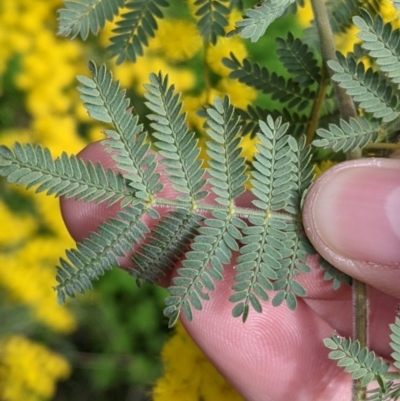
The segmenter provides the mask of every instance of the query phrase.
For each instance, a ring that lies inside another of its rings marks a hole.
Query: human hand
[[[352,332],[352,310],[351,289],[344,284],[338,291],[333,290],[331,283],[324,282],[317,266],[317,258],[309,258],[314,271],[300,279],[308,294],[306,298],[298,300],[298,308],[293,312],[282,306],[275,308],[268,302],[263,303],[263,314],[251,312],[245,324],[231,316],[232,304],[228,300],[233,282],[234,269],[227,267],[224,281],[216,283],[216,290],[201,312],[194,311],[194,320],[190,323],[182,319],[187,331],[224,376],[247,401],[350,401],[351,387],[350,377],[337,367],[335,362],[328,360],[328,350],[323,346],[322,339],[330,336],[335,329],[339,335],[349,337]],[[396,208],[400,201],[400,161],[363,159],[355,162],[344,163],[330,170],[314,184],[307,195],[303,214],[306,233],[320,254],[342,271],[370,285],[370,345],[380,356],[390,357],[388,324],[394,321],[400,290],[399,286],[400,270],[396,267],[400,262],[400,217]],[[61,205],[63,217],[68,228],[75,240],[80,241],[96,228],[99,223],[117,212],[119,205],[107,206],[62,199]],[[111,158],[97,142],[79,154],[83,159],[101,162],[106,168],[113,165]],[[128,266],[129,257],[121,261],[121,266]],[[169,285],[169,276],[162,284]]]

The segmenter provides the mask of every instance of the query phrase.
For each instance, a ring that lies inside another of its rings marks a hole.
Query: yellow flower
[[[333,162],[329,160],[325,160],[327,161],[323,161],[318,164],[314,165],[314,168],[315,178],[319,176],[324,172],[335,165],[336,163]]]
[[[199,131],[199,132],[203,131],[203,125],[205,120],[197,115],[197,113],[202,107],[206,102],[206,93],[204,92],[197,96],[185,95],[183,97],[183,111],[188,113],[187,116],[187,122],[190,128],[190,129]]]
[[[241,38],[237,37],[230,38],[220,37],[217,42],[216,46],[208,46],[206,53],[206,61],[208,66],[216,73],[222,76],[226,77],[230,74],[230,70],[222,64],[222,58],[229,58],[230,52],[233,52],[239,61],[243,59],[248,55],[247,50]]]
[[[246,158],[246,160],[250,161],[253,160],[254,155],[257,151],[256,146],[256,144],[260,143],[259,139],[256,137],[251,138],[249,134],[243,137],[241,141],[240,145],[242,148],[242,156]]]
[[[217,87],[222,96],[227,93],[230,97],[231,103],[236,107],[244,109],[256,99],[257,95],[256,90],[236,80],[232,80],[228,78],[223,78]]]
[[[70,368],[68,362],[61,356],[57,354],[40,344],[18,335],[13,335],[0,340],[0,399],[4,401],[41,401],[45,398],[48,399],[54,395],[55,391],[55,385],[57,381],[68,377],[70,373]]]
[[[298,10],[296,15],[297,19],[297,20],[301,27],[309,27],[311,23],[311,22],[314,18],[313,12],[310,0],[306,0],[304,4],[304,7],[300,7],[299,5]]]
[[[392,22],[394,28],[399,28],[400,26],[400,22],[399,17],[400,11],[396,10],[393,4],[393,1],[389,0],[381,0],[380,8],[380,12],[385,22]]]
[[[150,48],[151,50],[161,52],[165,59],[174,62],[179,62],[187,60],[195,56],[196,53],[200,51],[203,43],[195,24],[187,20],[171,19],[159,20],[159,29],[155,39],[151,41]]]
[[[0,219],[1,223],[0,238],[0,249],[14,246],[17,244],[27,240],[37,228],[36,222],[31,215],[24,213],[16,214],[9,209],[5,203],[0,201]]]
[[[208,360],[208,359],[196,345],[186,332],[182,325],[178,324],[174,334],[165,344],[162,353],[162,358],[164,366],[164,376],[158,380],[153,390],[153,401],[167,401],[171,400],[188,401],[197,401],[201,399],[204,401],[216,401],[225,400],[244,401],[237,393],[225,380]]]
[[[345,31],[345,32],[335,35],[335,43],[337,50],[346,55],[348,52],[352,52],[355,44],[357,44],[361,42],[356,36],[359,31],[358,27],[352,26]]]
[[[131,65],[131,76],[137,93],[144,95],[145,91],[143,84],[149,82],[149,74],[152,72],[157,74],[160,70],[164,76],[168,74],[169,78],[169,84],[175,84],[175,92],[181,92],[189,90],[194,87],[196,78],[192,70],[185,68],[174,67],[166,63],[162,58],[154,57],[146,57],[138,59],[136,63]],[[119,79],[119,73],[116,69],[115,74],[116,79]]]

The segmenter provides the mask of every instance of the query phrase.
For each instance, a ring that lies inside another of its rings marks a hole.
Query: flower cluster
[[[55,382],[60,379],[64,379],[70,375],[70,368],[66,360],[42,345],[34,342],[22,336],[14,335],[12,336],[0,339],[0,355],[1,359],[0,372],[0,377],[6,376],[8,380],[0,380],[0,394],[2,400],[8,400],[41,401],[44,399],[49,399],[54,393]]]
[[[182,325],[178,324],[174,334],[165,344],[162,353],[162,358],[164,365],[164,376],[158,380],[153,390],[153,401],[166,401],[175,400],[196,401],[200,400],[213,401],[223,400],[238,401],[244,400],[224,379],[200,350],[186,332]]]
[[[12,101],[7,88],[12,87],[24,102],[16,105],[15,115],[4,115],[0,125],[0,142],[10,146],[14,141],[40,143],[50,148],[55,155],[63,151],[76,152],[86,143],[77,134],[77,120],[74,116],[74,98],[71,93],[76,74],[84,69],[83,49],[76,43],[59,39],[54,34],[56,27],[55,10],[62,5],[60,0],[18,0],[4,3],[0,15],[0,72],[5,89],[4,97]],[[0,219],[2,226],[0,234],[0,291],[1,299],[0,310],[25,307],[29,312],[29,328],[39,324],[57,335],[68,334],[76,328],[76,319],[68,308],[57,306],[52,288],[56,284],[54,267],[65,248],[73,245],[60,217],[57,200],[33,195],[33,191],[26,192],[16,187],[10,187],[0,183]],[[41,344],[29,339],[26,332],[11,326],[7,334],[8,320],[2,323],[4,335],[0,336],[0,399],[10,401],[50,399],[54,395],[56,381],[68,377],[70,370],[67,360]]]

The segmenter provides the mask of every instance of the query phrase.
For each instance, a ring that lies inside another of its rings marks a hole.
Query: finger
[[[400,277],[400,166],[399,160],[379,159],[362,159],[354,161],[342,163],[329,170],[312,185],[307,195],[303,211],[303,220],[306,233],[316,249],[324,258],[345,273],[386,293],[400,298],[400,288],[398,284]]]
[[[186,329],[199,346],[228,381],[232,383],[242,396],[248,401],[328,400],[339,401],[350,399],[350,377],[337,368],[335,362],[328,359],[328,352],[321,340],[332,335],[333,328],[320,318],[300,299],[296,312],[288,310],[284,305],[277,308],[272,307],[270,302],[263,302],[263,314],[250,313],[246,324],[231,315],[233,304],[228,301],[231,292],[233,269],[228,269],[223,282],[218,282],[216,290],[211,295],[211,300],[204,304],[204,310],[200,312],[195,311],[193,321],[189,323],[183,319]]]

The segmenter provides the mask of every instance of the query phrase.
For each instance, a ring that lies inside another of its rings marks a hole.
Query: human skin
[[[330,282],[324,281],[315,256],[308,259],[313,272],[298,277],[307,291],[307,297],[299,299],[296,311],[291,311],[283,305],[277,308],[272,307],[270,302],[262,302],[263,314],[251,311],[246,323],[231,317],[232,304],[228,300],[233,282],[234,266],[226,266],[224,281],[216,283],[216,289],[201,312],[195,311],[192,323],[180,318],[188,333],[224,376],[247,401],[349,401],[351,397],[351,378],[327,358],[328,352],[321,341],[334,333],[347,337],[352,334],[352,301],[351,288],[345,284],[335,291]],[[398,211],[400,204],[400,160],[363,159],[356,161],[343,163],[331,169],[313,184],[307,195],[303,211],[303,221],[306,233],[318,252],[337,268],[368,285],[370,308],[369,346],[380,356],[390,359],[389,336],[389,324],[394,321],[400,297],[400,215]],[[61,199],[61,209],[65,224],[76,241],[82,240],[104,220],[116,214],[119,205],[110,206]],[[79,154],[82,159],[100,163],[105,167],[113,167],[113,162],[100,143],[93,143]],[[242,206],[251,206],[250,197],[245,195],[240,200]],[[174,196],[173,190],[166,184],[163,196]],[[121,267],[129,266],[129,256],[121,261]],[[167,286],[172,278],[167,276],[160,285]]]

